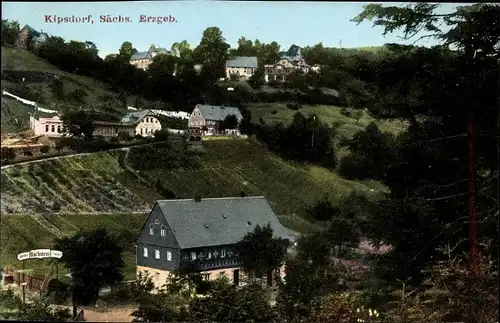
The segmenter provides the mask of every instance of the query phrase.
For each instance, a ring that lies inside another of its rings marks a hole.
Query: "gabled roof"
[[[301,51],[301,47],[297,46],[298,45],[293,44],[283,56],[292,57],[300,57],[302,56]]]
[[[136,111],[125,114],[122,118],[120,122],[125,123],[137,124],[138,123],[144,118],[149,115],[156,115],[150,110],[136,110]]]
[[[257,57],[253,57],[241,56],[240,57],[236,57],[232,60],[227,60],[226,63],[226,68],[232,68],[230,67],[237,68],[257,68],[258,66],[258,62]]]
[[[249,232],[253,231],[256,225],[264,226],[270,223],[275,236],[289,239],[294,241],[298,238],[299,234],[282,226],[264,197],[259,196],[251,197],[204,198],[198,202],[192,199],[160,200],[156,202],[172,231],[180,247],[184,249],[209,246],[224,245],[229,245],[237,243]]]
[[[28,29],[29,32],[32,37],[48,37],[48,34],[46,33],[40,32],[35,29],[32,27],[26,24],[21,30],[26,29]]]
[[[130,60],[133,60],[144,59],[148,57],[149,51],[144,51],[146,52],[137,52],[132,55]]]
[[[217,106],[207,105],[203,105],[199,104],[194,108],[198,108],[203,116],[207,120],[222,121],[229,115],[235,115],[239,122],[244,118],[238,108],[234,107]]]

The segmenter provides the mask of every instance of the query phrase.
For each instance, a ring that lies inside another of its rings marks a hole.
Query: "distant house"
[[[136,274],[150,274],[156,287],[160,287],[166,283],[168,274],[186,266],[194,265],[199,269],[205,280],[212,280],[225,276],[236,285],[240,285],[240,280],[244,275],[240,270],[240,260],[236,246],[244,237],[247,233],[252,232],[257,225],[262,226],[270,224],[273,230],[274,236],[286,239],[294,243],[299,235],[295,232],[283,227],[264,197],[260,196],[250,197],[229,197],[223,198],[160,200],[156,201],[136,240]],[[284,276],[284,267],[279,273]]]
[[[153,136],[155,132],[161,130],[161,124],[154,113],[149,110],[139,110],[127,114],[118,121],[96,121],[93,135],[108,138],[117,136],[121,132],[126,132],[132,137],[136,135],[147,136]],[[61,137],[65,135],[63,122],[59,116],[55,116],[50,118],[37,118],[34,116],[30,116],[30,127],[34,132],[35,135],[40,135],[50,137]]]
[[[287,52],[280,52],[280,59],[277,63],[273,64],[264,65],[265,81],[268,82],[272,80],[279,81],[285,81],[287,76],[291,73],[295,71],[299,70],[305,73],[309,72],[310,66],[306,62],[302,56],[300,47],[296,45],[292,45]]]
[[[197,104],[188,121],[188,128],[197,128],[202,129],[204,135],[240,135],[239,125],[234,129],[223,129],[221,124],[227,116],[234,115],[238,121],[239,124],[243,118],[238,108],[234,107],[205,105]]]
[[[25,25],[21,30],[18,37],[16,45],[20,47],[26,49],[38,48],[42,44],[49,38],[48,34],[41,31],[40,32],[28,25]]]
[[[105,121],[96,121],[95,123],[96,127],[94,131],[94,136],[111,137],[117,136],[121,132],[126,132],[132,137],[137,135],[146,136],[153,136],[155,132],[161,130],[161,124],[156,115],[150,110],[139,110],[132,112],[130,112],[123,116],[120,121],[113,122]]]
[[[137,52],[133,54],[130,60],[130,64],[131,64],[141,69],[146,70],[148,67],[153,61],[153,59],[156,55],[161,54],[170,54],[170,53],[167,49],[163,48],[156,48],[153,46],[151,46],[148,51],[141,52]]]
[[[235,57],[234,59],[226,61],[226,65],[225,67],[226,71],[226,75],[228,79],[233,75],[236,75],[240,80],[245,81],[247,80],[254,74],[258,67],[258,62],[257,57],[248,57],[242,56],[240,57]]]
[[[55,116],[48,118],[37,118],[34,116],[30,116],[29,123],[30,123],[30,127],[34,132],[35,136],[60,137],[64,135],[64,131],[63,122],[59,116]]]

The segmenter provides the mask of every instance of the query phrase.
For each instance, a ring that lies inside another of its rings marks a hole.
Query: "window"
[[[59,133],[63,132],[61,131],[61,127],[59,124],[57,127],[57,132]]]
[[[166,236],[166,229],[162,228],[161,229],[161,236]]]
[[[204,275],[204,279],[205,281],[209,281],[210,279],[210,274],[209,273],[205,273]]]
[[[191,260],[196,260],[196,252],[191,252]]]
[[[157,248],[155,251],[155,257],[156,259],[160,259],[160,252]]]
[[[221,253],[220,257],[223,258],[226,256],[226,250],[225,249],[221,249]]]
[[[172,261],[172,253],[169,251],[167,251],[167,259],[168,261]]]
[[[150,225],[149,229],[149,233],[150,235],[154,235],[154,229],[153,225]]]
[[[55,125],[51,125],[51,132],[55,132]]]
[[[208,250],[207,252],[206,259],[211,259],[211,250]]]
[[[143,249],[143,255],[144,257],[148,257],[148,250],[145,246]]]
[[[142,136],[143,132],[143,128],[140,128],[140,133]]]
[[[45,128],[45,132],[49,132],[49,125],[46,125]]]

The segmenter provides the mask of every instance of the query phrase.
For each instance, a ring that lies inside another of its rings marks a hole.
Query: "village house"
[[[161,123],[153,112],[149,110],[140,110],[128,113],[121,118],[121,120],[115,122],[109,121],[96,121],[95,124],[94,136],[101,136],[107,138],[116,136],[121,132],[126,132],[132,137],[137,135],[146,136],[153,136],[155,132],[161,130]],[[64,131],[64,127],[62,119],[58,116],[49,118],[37,118],[34,116],[30,116],[30,128],[33,130],[35,135],[40,135],[50,137],[61,137],[67,135]]]
[[[137,135],[144,136],[153,136],[155,132],[161,130],[161,124],[156,115],[150,110],[137,110],[139,111],[129,112],[123,116],[120,121],[113,122],[107,121],[95,121],[96,126],[93,136],[101,136],[106,138],[118,136],[118,134],[124,132],[133,137]]]
[[[48,34],[41,31],[40,32],[28,25],[25,25],[20,31],[17,41],[16,45],[24,49],[32,49],[38,48],[42,44],[49,38]]]
[[[248,57],[243,56],[239,57],[235,57],[234,59],[226,61],[225,70],[226,68],[226,76],[229,80],[231,77],[231,75],[235,75],[240,81],[246,81],[254,74],[258,67],[258,62],[257,57]]]
[[[167,49],[163,48],[157,48],[153,46],[151,46],[148,51],[141,52],[137,52],[133,54],[130,60],[130,64],[131,64],[141,69],[146,70],[148,67],[153,61],[153,59],[156,55],[161,54],[170,54],[170,53]]]
[[[185,266],[196,265],[205,280],[212,280],[225,276],[236,285],[240,285],[241,280],[245,275],[240,270],[240,260],[236,246],[244,237],[247,233],[252,232],[257,225],[262,226],[271,225],[275,237],[287,239],[293,243],[298,239],[299,234],[282,226],[264,197],[260,196],[250,197],[200,198],[190,199],[160,200],[156,201],[136,240],[136,273],[151,276],[155,285],[158,289],[166,283],[169,274]],[[280,275],[284,277],[284,268],[280,268]]]
[[[239,124],[243,118],[238,108],[233,107],[205,105],[197,104],[188,121],[188,129],[197,128],[202,129],[202,134],[207,136],[214,135],[234,135],[238,136],[241,135],[239,125],[234,129],[223,129],[222,122],[230,115],[234,115]]]
[[[306,62],[302,56],[300,47],[296,45],[292,45],[287,52],[280,52],[280,60],[275,64],[266,64],[264,67],[264,77],[266,82],[273,81],[285,81],[288,75],[293,72],[298,70],[308,74],[310,67]]]

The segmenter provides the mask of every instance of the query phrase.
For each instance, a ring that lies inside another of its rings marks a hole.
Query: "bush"
[[[16,153],[12,148],[2,147],[1,150],[1,160],[2,164],[7,163],[11,161],[16,158]]]
[[[43,154],[45,154],[49,152],[50,151],[50,147],[48,145],[44,145],[40,148],[40,152]]]
[[[139,134],[136,134],[135,137],[136,140],[141,140],[145,138],[141,135]]]
[[[341,114],[345,116],[350,118],[351,116],[352,118],[352,112],[348,109],[344,107],[340,109]]]
[[[292,110],[297,111],[301,108],[300,104],[299,104],[296,102],[290,102],[287,104],[287,108],[291,109]]]
[[[121,141],[130,141],[132,138],[129,133],[125,131],[121,131],[120,133],[119,131],[117,138]]]
[[[351,156],[346,156],[342,158],[341,159],[337,168],[337,173],[338,175],[347,179],[354,180],[365,174],[360,174],[363,172],[362,171],[357,164],[355,159]]]
[[[168,140],[169,136],[169,132],[166,130],[159,130],[154,133],[154,137],[155,141],[159,142],[166,141]]]
[[[89,96],[88,95],[88,93],[84,90],[80,88],[77,89],[73,91],[68,94],[69,98],[77,102],[81,103],[85,103],[85,97]]]

